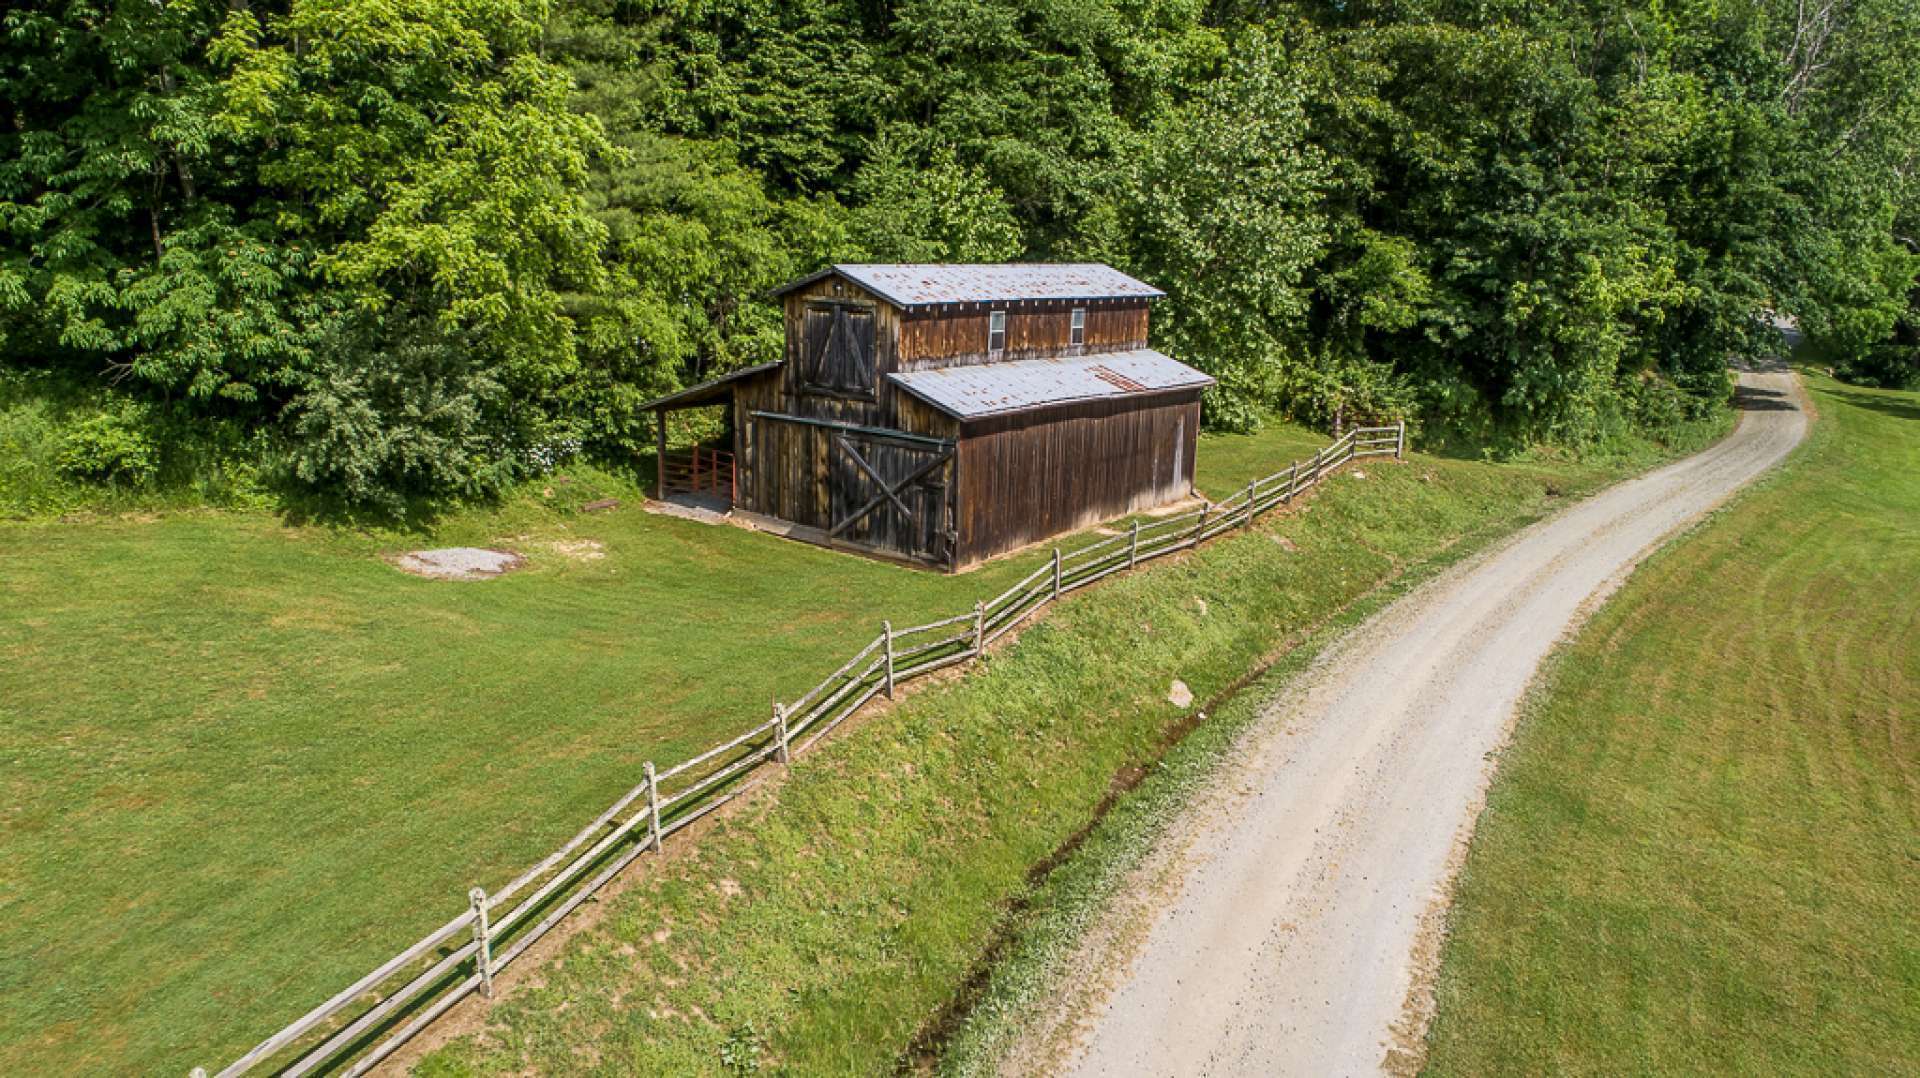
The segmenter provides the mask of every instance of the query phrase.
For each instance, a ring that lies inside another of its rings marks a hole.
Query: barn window
[[[1075,346],[1084,345],[1086,317],[1087,313],[1085,308],[1076,308],[1071,311],[1070,336],[1070,344]]]
[[[988,352],[999,352],[1004,351],[1006,344],[1006,313],[1003,309],[990,312]]]
[[[815,303],[806,307],[803,328],[804,353],[801,357],[800,379],[806,391],[872,400],[875,396],[874,313],[873,308],[846,303]]]

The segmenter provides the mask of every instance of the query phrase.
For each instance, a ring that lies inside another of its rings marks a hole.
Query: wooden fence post
[[[1251,524],[1254,516],[1254,504],[1258,479],[1250,481],[1246,490],[1247,505],[1242,525],[1243,528]]]
[[[984,655],[984,637],[985,605],[984,601],[977,601],[975,609],[974,640],[973,652],[977,656]]]
[[[481,977],[480,991],[484,997],[491,998],[493,994],[491,943],[485,891],[477,886],[470,889],[469,896],[472,909],[475,915],[474,938],[477,944],[476,964]]]
[[[1062,557],[1060,549],[1057,545],[1053,550],[1052,561],[1052,599],[1058,599],[1062,593]]]
[[[883,621],[883,633],[885,640],[885,694],[889,700],[893,700],[895,696],[895,648],[893,632],[890,621]]]
[[[1289,503],[1294,495],[1298,474],[1299,463],[1297,460],[1290,463],[1286,485],[1282,501]]]
[[[1403,460],[1405,448],[1405,422],[1404,419],[1397,423],[1395,456],[1397,460]]]
[[[647,761],[643,767],[647,786],[650,815],[650,845],[657,854],[662,848],[662,832],[656,771],[653,761]]]
[[[1190,540],[1190,547],[1197,547],[1206,525],[1208,513],[1211,507],[1211,503],[1203,503],[1194,533]]]
[[[776,760],[783,764],[787,764],[789,760],[788,734],[786,709],[776,701],[773,704],[773,716],[775,725],[777,741]]]
[[[1129,550],[1128,569],[1136,568],[1138,561],[1138,556],[1140,524],[1137,518],[1132,523],[1131,538]]]

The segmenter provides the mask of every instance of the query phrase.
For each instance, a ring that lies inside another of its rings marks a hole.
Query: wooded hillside
[[[1239,2],[1178,0],[292,0],[51,0],[10,5],[0,21],[0,389],[85,398],[60,446],[60,466],[76,476],[137,485],[183,454],[228,462],[267,483],[363,503],[495,491],[577,452],[622,461],[645,445],[639,400],[778,352],[778,313],[763,290],[829,260],[1104,260],[1166,289],[1155,344],[1221,378],[1206,405],[1211,424],[1242,428],[1273,407],[1315,421],[1413,417],[1429,442],[1592,444],[1633,425],[1659,431],[1725,399],[1724,357],[1759,347],[1774,309],[1799,318],[1847,377],[1895,385],[1920,372],[1920,6],[1909,0]]]

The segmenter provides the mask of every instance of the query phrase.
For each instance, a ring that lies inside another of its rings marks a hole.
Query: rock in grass
[[[1182,680],[1174,679],[1171,684],[1167,699],[1169,703],[1179,708],[1184,709],[1192,705],[1194,697],[1189,687]]]

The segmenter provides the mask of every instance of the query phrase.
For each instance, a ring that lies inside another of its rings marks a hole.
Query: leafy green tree
[[[1838,0],[1824,5],[1778,5],[1768,25],[1768,45],[1777,57],[1779,107],[1799,135],[1797,154],[1783,171],[1798,215],[1789,234],[1791,256],[1781,275],[1785,301],[1842,375],[1880,384],[1906,384],[1920,374],[1920,357],[1913,346],[1916,290],[1920,290],[1920,245],[1915,236],[1920,177],[1920,10],[1906,0]]]
[[[849,227],[863,258],[879,261],[916,262],[992,262],[1015,258],[1022,253],[1021,227],[1003,193],[988,180],[980,168],[961,165],[952,147],[920,151],[883,136],[855,179],[852,190],[860,207],[850,214]]]
[[[548,390],[573,363],[574,327],[562,310],[560,288],[599,286],[605,228],[587,213],[581,193],[591,156],[608,148],[598,122],[570,110],[571,84],[563,71],[537,56],[545,5],[518,0],[471,4],[409,4],[402,14],[372,0],[308,0],[275,17],[235,10],[208,49],[212,60],[226,67],[216,121],[230,139],[254,150],[278,231],[321,240],[315,269],[358,310],[375,317],[427,314],[498,358],[504,381],[515,390]]]
[[[1242,428],[1272,407],[1327,425],[1413,414],[1434,434],[1476,441],[1588,443],[1631,423],[1656,432],[1726,398],[1726,356],[1771,348],[1773,311],[1795,315],[1844,376],[1892,385],[1920,371],[1920,10],[1909,0],[1349,0],[1045,0],[430,0],[397,6],[378,0],[24,0],[0,15],[0,363],[54,370],[140,398],[143,438],[221,429],[224,445],[270,446],[296,483],[365,503],[495,490],[572,446],[618,461],[646,444],[645,398],[779,353],[778,312],[759,297],[776,282],[834,260],[1100,259],[1127,267],[1169,291],[1155,321],[1156,342],[1221,376],[1207,421]]]
[[[38,4],[7,11],[0,74],[11,116],[0,165],[0,308],[5,318],[0,350],[14,362],[54,362],[198,402],[201,410],[279,424],[295,443],[364,436],[370,453],[380,443],[362,422],[322,435],[318,417],[345,415],[312,399],[341,384],[344,341],[361,351],[348,366],[401,365],[417,354],[418,326],[429,323],[467,353],[475,400],[494,399],[485,386],[505,387],[501,405],[475,413],[500,477],[513,473],[515,454],[550,426],[540,401],[553,397],[574,369],[577,332],[562,295],[605,287],[604,227],[585,210],[587,162],[608,148],[597,122],[572,112],[570,80],[537,54],[548,9],[538,2],[420,3],[397,9],[374,0],[310,0],[264,9],[182,0],[151,2]],[[436,407],[390,394],[365,396],[385,426],[402,430]],[[473,488],[399,463],[360,470],[360,476],[428,474],[422,492]],[[347,486],[356,498],[373,490],[359,479]],[[300,466],[304,480],[337,474]],[[433,379],[400,377],[396,386],[420,386]],[[480,468],[451,467],[469,480]]]
[[[226,11],[207,3],[74,2],[16,5],[0,16],[0,106],[8,113],[0,145],[0,352],[17,362],[58,363],[122,379],[130,375],[161,390],[238,403],[284,388],[324,315],[299,282],[310,270],[313,251],[287,242],[278,222],[248,212],[258,193],[248,169],[214,121],[222,89],[203,52]]]
[[[1307,274],[1325,244],[1325,222],[1316,208],[1327,172],[1320,152],[1307,142],[1303,87],[1288,71],[1284,48],[1265,33],[1251,32],[1229,52],[1218,73],[1202,82],[1191,98],[1165,110],[1147,132],[1131,162],[1120,213],[1131,233],[1131,268],[1164,286],[1169,297],[1156,316],[1157,333],[1175,352],[1200,364],[1220,380],[1205,406],[1213,423],[1243,429],[1256,422],[1262,403],[1272,401],[1278,375],[1301,340],[1297,331],[1307,305]]]
[[[676,24],[663,13],[622,4],[580,3],[559,12],[548,28],[547,54],[575,80],[574,108],[608,130],[612,146],[592,158],[585,187],[588,206],[607,234],[602,282],[567,295],[567,311],[581,330],[580,365],[563,392],[562,419],[592,450],[620,459],[651,445],[650,418],[635,407],[653,396],[740,366],[777,357],[781,344],[778,314],[757,296],[795,271],[795,242],[763,175],[741,164],[736,144],[728,138],[698,138],[675,132],[671,117],[686,110],[681,91],[673,86],[663,33]]]

